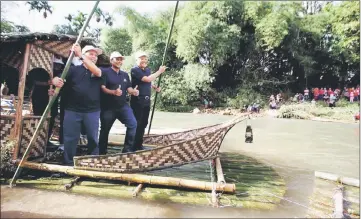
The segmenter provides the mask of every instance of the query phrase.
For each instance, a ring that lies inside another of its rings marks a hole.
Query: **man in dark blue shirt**
[[[68,96],[65,107],[65,112],[63,124],[64,152],[64,163],[67,165],[73,165],[73,158],[76,154],[76,150],[80,135],[81,125],[84,124],[86,130],[88,141],[88,153],[94,155],[99,155],[98,139],[100,111],[100,103],[101,85],[103,84],[102,73],[100,69],[95,64],[99,55],[102,53],[102,50],[88,45],[81,49],[79,44],[74,44],[72,49],[74,50],[75,56],[79,57],[83,64],[76,66],[71,66],[67,76],[63,94]],[[62,79],[54,76],[53,83],[56,87],[61,87],[65,84]]]
[[[133,110],[135,117],[137,121],[137,128],[134,145],[136,150],[143,150],[143,139],[144,133],[148,123],[148,119],[150,110],[150,106],[151,88],[155,89],[158,92],[160,92],[160,88],[152,85],[152,81],[157,80],[155,79],[164,72],[166,68],[165,66],[161,66],[157,72],[152,74],[150,68],[147,67],[148,63],[148,57],[146,53],[140,52],[136,54],[136,66],[131,69],[132,87],[138,86],[139,92],[139,97],[131,96],[131,106]]]
[[[101,113],[100,117],[101,121],[101,128],[99,140],[99,146],[100,154],[107,154],[108,138],[110,130],[116,119],[123,123],[127,128],[124,144],[123,153],[134,152],[134,139],[136,132],[137,122],[131,109],[126,100],[126,94],[128,93],[135,96],[139,96],[139,92],[136,88],[133,89],[130,81],[129,76],[126,72],[119,70],[123,62],[124,58],[119,52],[113,52],[110,56],[111,67],[101,69],[103,75],[104,83],[101,87],[103,92],[101,99]]]

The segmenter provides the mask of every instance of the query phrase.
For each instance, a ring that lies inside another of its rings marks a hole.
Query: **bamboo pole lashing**
[[[51,172],[59,172],[74,176],[95,178],[99,179],[103,179],[116,180],[134,183],[156,185],[175,187],[185,188],[206,191],[212,191],[213,184],[209,182],[193,180],[170,177],[153,176],[140,174],[135,174],[117,173],[109,172],[91,171],[75,169],[73,167],[42,163],[37,163],[25,161],[22,166],[26,168],[34,169]],[[215,183],[215,187],[216,191],[228,193],[234,193],[236,189],[235,184],[223,184]]]

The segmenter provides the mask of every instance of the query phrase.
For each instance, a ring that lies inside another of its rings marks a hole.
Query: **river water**
[[[210,217],[220,217],[225,218],[238,217],[281,217],[294,218],[305,217],[309,206],[309,198],[313,192],[314,178],[314,171],[322,171],[359,179],[359,124],[349,124],[296,120],[292,120],[268,118],[258,118],[249,121],[253,128],[254,140],[253,144],[244,144],[245,122],[236,125],[227,135],[221,147],[221,152],[229,152],[242,154],[255,158],[261,162],[273,167],[279,175],[285,179],[287,190],[284,197],[278,197],[282,200],[277,209],[270,211],[262,211],[228,207],[220,208],[203,207],[168,203],[157,204],[138,200],[133,201],[115,200],[109,202],[102,198],[96,198],[97,202],[107,202],[106,208],[108,212],[108,217]],[[154,130],[167,128],[178,129],[200,127],[226,121],[233,117],[218,115],[198,115],[183,113],[170,113],[156,112],[154,118],[152,126]],[[29,218],[33,214],[39,218],[54,215],[45,210],[29,213],[10,204],[11,199],[7,199],[8,205],[2,205],[2,216],[20,215],[24,214]],[[83,197],[79,195],[71,198],[80,197],[76,205],[88,205],[90,210],[94,206],[94,211],[87,214],[82,214],[73,210],[73,214],[63,214],[63,216],[85,217],[89,216],[96,217],[107,217],[102,213],[96,211],[97,205],[91,201],[94,197]],[[118,121],[112,130],[112,134],[119,134],[122,126]],[[9,196],[16,191],[10,191],[2,186],[2,191]],[[44,192],[44,196],[50,196],[54,192],[42,191],[37,193]],[[118,140],[118,136],[114,136],[111,140]],[[59,197],[69,194],[60,193]],[[22,189],[17,188],[19,194]],[[127,205],[127,209],[120,207]],[[66,205],[67,201],[61,201]],[[24,195],[29,193],[24,191]],[[139,206],[143,206],[139,211]]]

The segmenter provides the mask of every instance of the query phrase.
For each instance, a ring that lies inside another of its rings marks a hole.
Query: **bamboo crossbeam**
[[[359,179],[357,179],[346,177],[342,177],[334,174],[322,172],[315,171],[315,177],[317,177],[323,179],[329,180],[342,183],[343,184],[352,186],[359,187]]]
[[[91,171],[75,169],[73,167],[42,163],[37,163],[25,161],[23,164],[23,167],[33,169],[51,172],[59,172],[74,176],[87,177],[99,179],[104,179],[124,181],[129,182],[143,184],[158,185],[174,187],[194,189],[198,190],[207,191],[212,191],[213,184],[210,182],[208,182],[170,177],[153,176],[140,174],[135,174],[117,173],[109,172]],[[226,184],[214,183],[216,191],[221,192],[231,193],[235,193],[236,188],[235,184]]]

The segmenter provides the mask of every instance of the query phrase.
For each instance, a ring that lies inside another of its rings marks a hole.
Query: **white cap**
[[[89,51],[92,50],[96,51],[97,53],[97,55],[101,55],[102,54],[102,50],[98,48],[93,47],[95,46],[90,45],[86,45],[82,50],[82,54],[84,54]]]
[[[136,59],[144,56],[148,57],[147,53],[143,52],[137,52],[135,55],[135,57]]]
[[[56,63],[64,65],[64,64],[61,58],[56,58],[54,55],[53,59],[53,63]]]
[[[114,58],[122,57],[124,60],[124,56],[119,53],[120,52],[114,51],[116,52],[112,52],[110,56],[110,60],[112,60]]]

